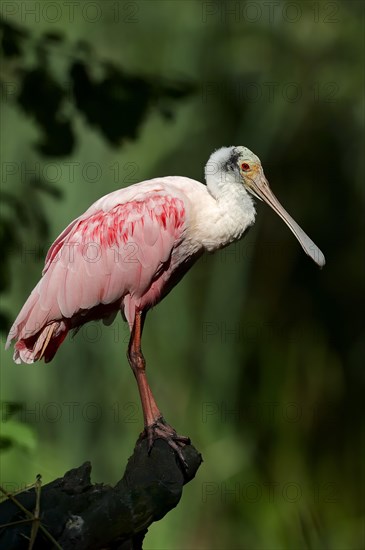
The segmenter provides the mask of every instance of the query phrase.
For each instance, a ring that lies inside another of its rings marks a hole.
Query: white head
[[[266,202],[283,220],[291,230],[298,240],[305,252],[321,267],[325,264],[325,259],[323,254],[313,242],[286,211],[272,192],[267,181],[262,168],[260,160],[255,154],[245,147],[241,146],[232,146],[219,149],[211,155],[205,168],[205,175],[208,188],[212,195],[217,198],[222,195],[229,193],[235,190],[246,193]]]

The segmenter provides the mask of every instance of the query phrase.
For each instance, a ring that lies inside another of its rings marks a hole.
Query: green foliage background
[[[47,138],[51,148],[41,148],[41,121],[48,102],[28,90],[33,103],[20,102],[23,73],[19,69],[19,55],[7,53],[2,64],[2,241],[5,250],[1,270],[2,326],[5,331],[38,280],[47,246],[72,219],[101,195],[140,180],[162,175],[185,175],[202,181],[204,164],[214,148],[234,144],[246,145],[259,155],[273,190],[326,255],[327,265],[321,272],[304,254],[286,227],[268,208],[259,204],[256,224],[243,241],[199,262],[167,299],[148,315],[143,341],[150,381],[165,417],[180,433],[189,434],[205,459],[198,476],[186,489],[179,507],[150,529],[144,546],[149,549],[294,549],[357,549],[364,546],[363,334],[361,330],[363,225],[360,220],[363,197],[363,2],[205,2],[144,0],[128,2],[82,2],[72,16],[61,2],[36,16],[24,10],[35,2],[7,2],[3,20],[29,33],[23,39],[22,70],[40,60],[70,95],[52,108],[60,113]],[[93,481],[117,482],[143,423],[136,388],[125,355],[129,332],[119,316],[110,328],[94,323],[64,343],[52,363],[17,366],[1,345],[1,382],[2,416],[1,483],[11,491],[33,481],[40,472],[45,483],[89,459],[93,464]],[[66,68],[76,59],[83,59],[96,81],[107,63],[148,82],[151,99],[134,134],[123,133],[127,120],[142,104],[139,83],[133,82],[124,115],[110,117],[110,87],[90,109],[97,122],[76,108]],[[120,128],[121,140],[109,138],[100,125],[104,119]],[[64,151],[57,154],[57,138],[64,129],[73,129],[73,138],[63,140]],[[190,93],[157,92],[178,83]],[[96,173],[90,163],[97,163],[101,173]]]

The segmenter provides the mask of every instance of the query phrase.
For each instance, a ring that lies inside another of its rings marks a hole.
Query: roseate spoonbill
[[[155,438],[165,438],[182,459],[181,448],[189,439],[177,435],[174,429],[164,421],[146,379],[145,362],[141,349],[141,338],[143,325],[147,311],[166,296],[204,251],[214,251],[240,239],[255,220],[254,197],[265,200],[290,228],[307,254],[321,267],[326,263],[323,254],[284,209],[271,191],[258,157],[245,147],[222,147],[212,154],[205,168],[206,185],[185,177],[164,177],[142,182],[106,195],[93,204],[85,213],[70,223],[55,241],[48,252],[41,278],[21,310],[10,331],[6,346],[15,338],[15,363],[32,363],[43,358],[47,362],[51,360],[68,332],[91,320],[101,319],[108,324],[120,310],[129,325],[131,333],[127,355],[138,385],[143,410],[145,430],[151,448]]]

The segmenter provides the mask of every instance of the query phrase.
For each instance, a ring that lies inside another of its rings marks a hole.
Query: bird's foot
[[[174,428],[166,422],[162,416],[157,419],[155,423],[145,427],[144,434],[147,438],[148,442],[148,453],[151,452],[155,439],[164,439],[176,453],[183,466],[187,469],[188,467],[187,463],[182,453],[184,446],[190,444],[190,438],[185,436],[178,435]]]

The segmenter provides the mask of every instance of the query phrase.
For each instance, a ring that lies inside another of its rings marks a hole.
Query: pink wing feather
[[[134,321],[135,307],[149,307],[159,300],[163,284],[163,274],[174,250],[181,241],[185,225],[185,206],[183,198],[165,194],[156,189],[139,195],[133,200],[112,205],[106,211],[101,199],[82,216],[73,221],[59,236],[48,251],[41,279],[34,289],[20,312],[9,333],[6,348],[10,345],[11,340],[16,339],[14,359],[18,364],[22,361],[30,363],[44,357],[47,362],[53,357],[69,330],[77,327],[91,319],[106,317],[120,308],[131,326]],[[161,276],[161,285],[155,284]],[[104,200],[116,194],[110,194]]]

